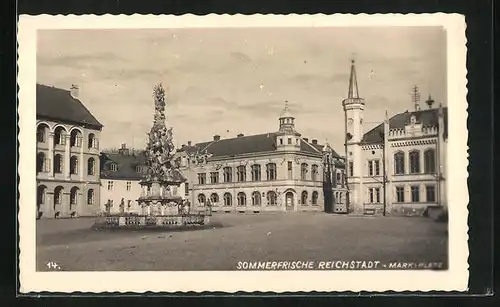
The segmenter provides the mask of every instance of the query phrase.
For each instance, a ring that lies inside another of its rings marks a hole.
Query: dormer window
[[[410,122],[413,126],[416,122],[416,118],[413,114],[410,119]]]
[[[142,166],[137,166],[136,168],[136,172],[139,173],[143,173],[144,171],[144,167]]]
[[[110,163],[110,170],[113,171],[117,171],[118,169],[118,165],[116,163],[112,163],[111,165]]]

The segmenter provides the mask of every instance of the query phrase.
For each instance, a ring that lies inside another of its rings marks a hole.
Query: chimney
[[[188,146],[191,146],[192,144],[192,142],[190,141],[188,141]]]
[[[121,147],[118,151],[119,151],[119,154],[124,155],[129,155],[129,149],[127,148],[125,143],[123,143],[122,142]]]
[[[309,139],[308,138],[304,138],[302,139],[306,142],[309,142]]]
[[[238,138],[242,137],[245,135],[241,133],[237,135]]]
[[[78,85],[72,84],[70,88],[70,93],[73,98],[77,98],[78,100],[79,96],[79,89]]]
[[[219,141],[220,139],[220,135],[214,135],[213,138],[214,141]]]
[[[317,139],[313,139],[312,142],[312,144],[317,145]]]

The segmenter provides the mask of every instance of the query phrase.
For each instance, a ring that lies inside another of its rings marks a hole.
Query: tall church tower
[[[349,193],[348,200],[349,212],[362,213],[363,209],[362,171],[363,169],[363,157],[360,143],[363,136],[363,113],[365,106],[364,98],[360,98],[359,94],[356,74],[355,61],[352,59],[347,98],[343,100],[342,104],[345,116],[345,152],[347,160],[347,177]]]

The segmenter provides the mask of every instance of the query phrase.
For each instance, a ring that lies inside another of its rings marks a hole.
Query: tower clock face
[[[352,125],[354,121],[352,120],[354,119],[350,118],[348,120],[348,124],[351,125]]]

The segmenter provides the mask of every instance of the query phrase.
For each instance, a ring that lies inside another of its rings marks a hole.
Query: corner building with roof
[[[319,211],[341,212],[345,211],[346,190],[344,176],[345,161],[328,144],[320,145],[317,141],[304,138],[295,129],[295,118],[287,105],[279,118],[279,131],[247,136],[240,134],[235,138],[223,139],[216,134],[211,141],[184,145],[177,152],[176,161],[187,180],[184,192],[185,197],[190,201],[192,210],[205,210],[209,204],[213,212],[286,212]],[[330,195],[331,203],[325,207],[325,194]]]
[[[37,84],[36,89],[36,150],[37,218],[58,218],[96,215],[100,211],[99,196],[100,191],[99,164],[99,139],[103,126],[91,113],[78,98],[78,86],[73,86],[68,90]]]
[[[348,161],[347,172],[349,211],[360,214],[417,215],[426,215],[433,209],[447,211],[445,178],[448,135],[447,122],[447,108],[440,105],[436,108],[431,97],[425,102],[427,106],[419,106],[418,99],[414,99],[414,109],[390,116],[386,111],[385,117],[381,116],[380,123],[366,133],[364,131],[366,124],[362,121],[365,108],[371,105],[359,96],[354,60],[351,67],[348,96],[342,103],[345,116],[345,125],[346,139],[345,148]]]

